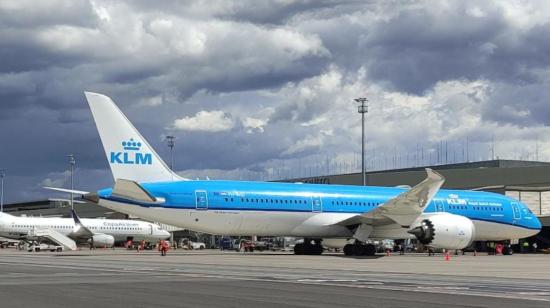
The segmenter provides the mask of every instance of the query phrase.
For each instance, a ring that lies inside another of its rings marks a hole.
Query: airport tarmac
[[[0,254],[0,307],[222,307],[340,307],[530,307],[548,307],[550,303],[550,255],[478,256],[452,256],[449,262],[440,255],[434,257],[418,254],[354,258],[336,254],[316,256],[296,256],[289,253],[244,253],[212,251],[172,251],[164,258],[154,251],[138,252],[119,249],[54,253],[49,252],[33,253],[22,252],[11,249],[1,249]]]

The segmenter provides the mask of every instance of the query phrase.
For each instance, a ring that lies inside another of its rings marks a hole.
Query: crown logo
[[[122,144],[124,150],[128,150],[139,151],[142,144],[139,142],[134,141],[133,137],[132,139],[131,137],[129,141],[123,141]]]

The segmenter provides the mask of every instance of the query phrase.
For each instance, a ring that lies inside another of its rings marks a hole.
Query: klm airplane
[[[304,242],[295,246],[295,254],[322,254],[322,239],[354,239],[356,243],[346,245],[344,249],[345,255],[371,255],[375,253],[374,245],[368,243],[374,239],[403,239],[416,238],[422,243],[436,248],[453,249],[463,249],[476,240],[501,241],[524,238],[537,234],[541,228],[539,220],[525,205],[518,201],[505,196],[486,192],[440,189],[445,179],[435,171],[426,168],[427,178],[411,189],[384,187],[233,181],[192,181],[182,178],[169,169],[157,154],[109,97],[95,93],[85,92],[86,97],[92,112],[115,182],[114,187],[91,193],[81,192],[85,198],[113,210],[147,219],[206,233],[225,235],[290,236],[305,238]]]

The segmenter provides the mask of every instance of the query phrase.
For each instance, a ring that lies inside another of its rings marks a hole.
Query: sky
[[[163,158],[170,160],[165,136],[175,135],[174,169],[184,177],[205,179],[268,180],[360,171],[361,121],[354,98],[367,97],[370,111],[366,115],[367,169],[376,170],[500,158],[550,161],[550,1],[322,1],[246,1],[156,1],[0,0],[0,169],[5,169],[5,202],[16,202],[55,197],[42,186],[69,187],[68,154],[76,155],[75,189],[91,191],[112,185],[113,180],[83,92],[92,91],[109,95]]]

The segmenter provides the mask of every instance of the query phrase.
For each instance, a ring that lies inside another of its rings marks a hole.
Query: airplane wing
[[[428,205],[444,183],[445,179],[443,176],[431,169],[426,168],[427,178],[409,190],[402,193],[396,197],[386,202],[373,211],[362,215],[366,217],[375,219],[380,216],[389,218],[403,227],[407,227],[416,220],[419,215],[423,213],[424,209]]]
[[[346,225],[359,223],[374,224],[386,224],[389,219],[392,223],[397,223],[403,227],[407,227],[415,221],[418,216],[422,214],[425,208],[431,201],[443,184],[445,180],[443,176],[431,169],[426,168],[427,178],[412,188],[387,201],[382,205],[372,211],[348,218],[337,223]]]
[[[75,223],[75,227],[72,233],[71,234],[72,237],[81,238],[89,238],[93,236],[94,232],[89,229],[82,224],[79,218],[74,209],[71,210],[72,219],[73,218]]]

